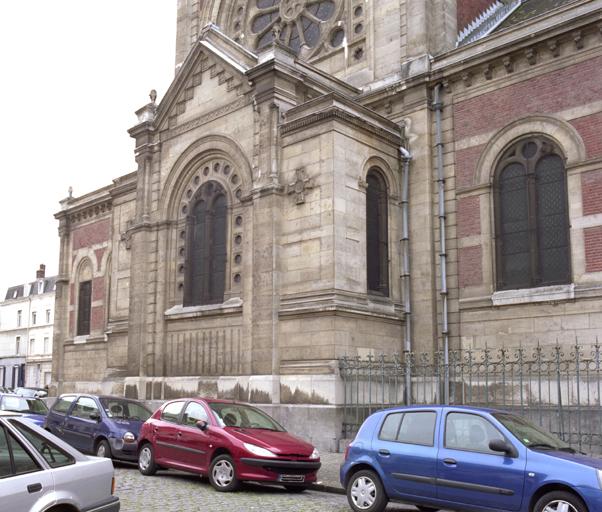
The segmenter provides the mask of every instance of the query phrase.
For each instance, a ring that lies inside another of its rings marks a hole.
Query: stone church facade
[[[404,351],[432,352],[449,348],[568,342],[594,343],[602,324],[602,0],[509,0],[504,2],[453,0],[179,0],[175,79],[159,104],[154,98],[137,112],[139,123],[128,131],[135,141],[136,171],[84,196],[64,199],[57,215],[61,243],[54,340],[53,381],[57,392],[80,391],[115,393],[153,401],[197,393],[256,402],[322,446],[331,446],[339,436],[343,389],[338,374],[337,358]]]

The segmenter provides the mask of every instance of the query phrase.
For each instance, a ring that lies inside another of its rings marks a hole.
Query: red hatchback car
[[[140,431],[138,464],[140,472],[145,475],[152,475],[160,468],[172,468],[208,476],[213,487],[221,492],[237,490],[241,481],[250,481],[280,484],[294,492],[300,492],[316,481],[317,472],[321,465],[318,451],[310,444],[287,433],[285,429],[261,410],[246,404],[229,401],[193,398],[168,401],[144,423]]]

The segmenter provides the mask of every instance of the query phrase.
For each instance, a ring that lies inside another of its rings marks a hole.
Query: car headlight
[[[247,443],[243,443],[246,450],[255,455],[262,457],[268,457],[272,458],[278,456],[272,452],[271,451],[261,447],[251,444]]]
[[[602,490],[602,471],[601,469],[597,469],[596,471],[599,485]]]
[[[319,459],[320,455],[318,450],[315,447],[310,457],[310,459]]]
[[[136,436],[131,432],[125,432],[123,436],[123,441],[127,443],[131,443],[135,442],[136,438]]]

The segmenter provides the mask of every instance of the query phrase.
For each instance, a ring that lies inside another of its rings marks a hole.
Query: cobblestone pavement
[[[350,512],[345,496],[315,491],[307,491],[301,494],[290,494],[281,488],[246,484],[241,491],[234,493],[219,493],[213,490],[207,479],[202,479],[197,476],[174,471],[162,471],[153,477],[143,477],[134,465],[115,463],[117,488],[115,493],[121,498],[121,512],[157,511],[164,512],[329,512]],[[399,505],[389,505],[386,512],[416,511],[413,507],[406,507]]]

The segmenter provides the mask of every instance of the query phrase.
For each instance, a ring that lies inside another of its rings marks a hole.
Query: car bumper
[[[105,502],[93,506],[88,508],[82,509],[82,512],[119,512],[120,508],[120,501],[118,497],[112,497]]]
[[[138,458],[137,443],[125,443],[120,439],[109,439],[112,457],[116,459],[128,461],[137,461]]]
[[[273,482],[285,484],[297,484],[301,485],[314,483],[317,479],[317,472],[322,465],[319,461],[276,460],[272,459],[246,458],[241,458],[237,467],[237,475],[240,480],[245,480],[263,482]]]

